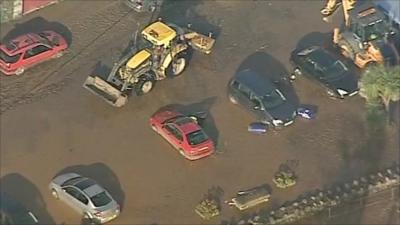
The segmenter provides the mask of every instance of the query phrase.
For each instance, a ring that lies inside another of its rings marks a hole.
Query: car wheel
[[[51,189],[51,193],[52,195],[55,199],[59,199],[59,197],[58,193],[55,189]]]
[[[154,86],[155,81],[153,77],[153,76],[146,75],[142,77],[141,77],[138,83],[136,84],[134,89],[136,93],[138,96],[149,93],[153,88]]]
[[[94,217],[88,212],[86,212],[83,216],[84,219],[91,219]]]
[[[18,76],[23,74],[25,70],[24,68],[19,68],[15,71],[15,75],[17,75]]]
[[[238,102],[236,98],[230,94],[229,93],[229,98],[230,102],[234,104],[238,104]]]
[[[188,53],[187,51],[183,51],[183,52],[178,53],[173,60],[169,65],[166,70],[166,75],[171,78],[181,75],[186,68],[188,60]]]
[[[64,51],[62,51],[58,52],[58,53],[54,55],[54,58],[59,58],[63,56],[64,55]]]

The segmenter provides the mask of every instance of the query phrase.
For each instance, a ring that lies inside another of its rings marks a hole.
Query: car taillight
[[[103,214],[102,213],[101,211],[96,211],[93,215],[97,216],[95,217],[99,217]]]

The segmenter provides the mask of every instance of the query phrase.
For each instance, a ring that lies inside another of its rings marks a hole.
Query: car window
[[[63,189],[70,195],[79,201],[86,205],[88,204],[88,200],[85,195],[80,192],[80,191],[75,188],[71,187],[67,187]]]
[[[238,89],[240,93],[241,93],[246,97],[249,99],[251,94],[251,90],[243,85],[241,83],[239,86],[239,89]]]
[[[0,60],[4,61],[6,63],[13,63],[17,62],[20,58],[21,57],[21,53],[19,54],[14,55],[10,55],[6,54],[3,50],[0,50]]]
[[[236,88],[234,89],[239,89],[239,82],[238,82],[235,80],[231,82],[231,87]]]
[[[62,189],[64,190],[64,191],[73,197],[77,199],[79,194],[81,193],[75,188],[71,187],[66,187]]]
[[[174,124],[167,124],[166,127],[166,129],[180,141],[183,141],[183,137],[180,131],[178,131],[180,130],[176,128]]]
[[[250,97],[251,102],[255,105],[253,106],[257,106],[261,107],[262,105],[260,99],[260,98],[253,94],[251,94]]]
[[[94,206],[96,207],[100,207],[106,205],[112,201],[112,199],[105,193],[107,192],[102,192],[98,194],[92,197],[91,196],[91,200]]]
[[[202,143],[208,140],[209,139],[205,132],[201,130],[198,130],[188,134],[187,137],[188,141],[190,145],[197,145]]]
[[[39,45],[35,47],[31,49],[30,49],[25,53],[24,58],[25,59],[38,55],[49,50],[50,50],[50,48],[46,46],[42,45]]]

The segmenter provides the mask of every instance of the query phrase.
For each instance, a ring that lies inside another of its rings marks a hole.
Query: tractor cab
[[[361,43],[367,43],[373,41],[377,41],[386,39],[389,34],[391,34],[391,29],[385,18],[384,14],[373,6],[368,7],[362,7],[358,9],[353,9],[350,14],[350,30]]]
[[[142,33],[143,38],[150,42],[155,46],[169,46],[171,42],[177,35],[176,31],[167,25],[159,21],[150,25],[143,30]]]

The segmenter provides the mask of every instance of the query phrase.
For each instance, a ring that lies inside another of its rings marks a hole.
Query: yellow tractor
[[[362,1],[358,6],[356,0],[341,0],[341,3],[337,0],[328,0],[327,4],[321,11],[325,21],[329,21],[329,17],[342,5],[344,13],[345,25],[342,29],[334,28],[333,42],[339,49],[343,55],[353,61],[356,66],[362,69],[375,64],[393,65],[399,63],[399,55],[391,40],[395,34],[395,28],[390,25],[382,11],[380,11],[372,2]]]
[[[165,23],[160,20],[149,25],[142,30],[139,38],[131,52],[124,56],[115,64],[107,78],[104,79],[99,76],[89,76],[83,84],[84,87],[110,104],[116,107],[120,107],[126,104],[128,97],[131,93],[137,96],[145,94],[151,91],[155,82],[166,78],[179,76],[185,70],[192,49],[197,50],[206,54],[210,53],[215,41],[211,36],[211,32],[208,36],[192,31],[189,26],[185,28],[169,23]]]

